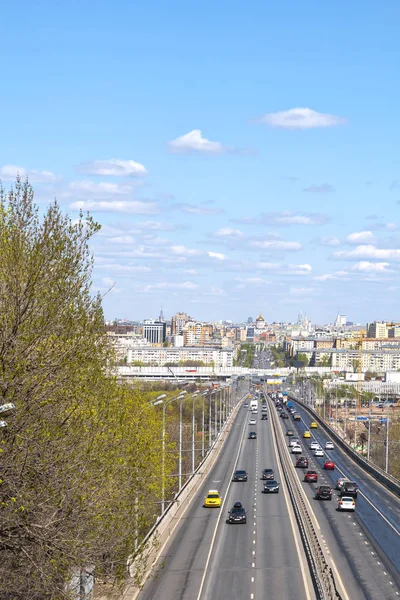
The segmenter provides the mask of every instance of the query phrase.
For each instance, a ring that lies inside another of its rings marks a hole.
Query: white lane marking
[[[384,520],[393,530],[396,534],[400,536],[400,531],[395,528],[392,524],[383,514],[363,492],[359,490],[359,493],[370,505]],[[336,469],[345,477],[345,472],[335,464]],[[340,448],[336,448],[339,452],[339,453],[344,455],[344,453]],[[327,460],[332,460],[326,452],[325,452]],[[313,432],[312,434],[313,438],[319,443]],[[301,420],[307,428],[306,422],[302,418]],[[386,489],[385,487],[385,491],[389,491]],[[325,435],[327,433],[324,431]]]
[[[252,554],[255,555],[255,550],[254,551],[253,549]]]
[[[255,568],[255,564],[254,561],[252,564],[252,568]]]
[[[257,543],[256,542],[256,540],[253,540],[253,544]]]
[[[252,592],[250,595],[250,599],[253,600],[254,600],[254,595]]]
[[[224,505],[227,498],[231,486],[234,473],[236,471],[239,458],[242,449],[244,438],[244,434],[246,430],[246,421],[244,421],[241,438],[238,450],[234,464],[231,476],[222,502],[220,510],[214,530],[203,574],[199,590],[197,597],[197,600],[200,600],[202,593],[208,569],[210,562],[211,556],[214,546],[218,528],[222,517]]]
[[[254,577],[252,577],[251,580],[252,583],[254,583]]]

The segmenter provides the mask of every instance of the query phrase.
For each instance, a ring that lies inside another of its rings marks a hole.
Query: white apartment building
[[[378,350],[380,351],[362,352],[362,371],[383,372],[400,370],[400,350]],[[357,350],[337,349],[332,349],[331,356],[331,365],[333,369],[341,371],[350,371],[354,370],[354,366],[358,364],[359,355]]]
[[[196,361],[206,364],[212,364],[216,367],[232,367],[235,352],[234,348],[200,347],[168,347],[170,348],[159,347],[161,348],[146,346],[144,347],[133,347],[128,349],[127,356],[127,365],[131,364],[137,361],[146,365],[159,366],[163,366],[167,363],[173,363],[178,364],[184,361]]]

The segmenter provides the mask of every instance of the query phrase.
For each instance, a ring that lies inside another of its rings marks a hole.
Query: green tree
[[[2,403],[13,402],[16,408],[0,435],[0,589],[3,597],[55,600],[65,597],[65,586],[73,569],[94,565],[96,576],[123,580],[127,557],[133,552],[138,538],[154,520],[159,500],[161,433],[161,413],[148,402],[146,395],[120,385],[108,374],[115,358],[105,332],[100,296],[91,295],[92,258],[88,243],[99,227],[90,216],[81,216],[75,225],[63,214],[55,201],[42,216],[34,202],[32,187],[18,179],[14,188],[8,194],[0,190],[0,388]],[[168,458],[166,474],[172,466]]]
[[[302,364],[302,367],[304,367],[308,366],[309,362],[308,356],[304,353],[298,353],[296,361]]]

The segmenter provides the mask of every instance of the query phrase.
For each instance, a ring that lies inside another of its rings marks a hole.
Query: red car
[[[304,477],[304,482],[318,482],[318,475],[316,471],[307,471]]]
[[[329,470],[334,470],[335,468],[335,463],[332,461],[326,461],[324,464],[324,469]]]

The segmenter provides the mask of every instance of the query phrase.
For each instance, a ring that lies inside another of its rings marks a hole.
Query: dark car
[[[315,471],[310,470],[305,473],[304,480],[302,481],[307,482],[318,482],[318,473]]]
[[[275,480],[269,480],[264,483],[264,493],[279,493],[279,483]]]
[[[252,431],[254,432],[250,432],[248,438],[249,439],[257,439],[257,435],[256,432]]]
[[[320,485],[317,489],[315,495],[315,499],[321,500],[323,499],[328,500],[332,500],[332,490],[330,486],[326,485]]]
[[[241,502],[235,502],[235,503],[228,513],[228,522],[231,523],[241,523],[245,524],[246,522],[246,512]]]
[[[286,413],[281,413],[281,417],[284,419],[288,419],[289,417],[290,416]]]
[[[247,481],[248,477],[247,472],[244,470],[236,470],[233,477],[233,481],[239,482],[240,481]]]
[[[349,481],[347,481],[343,483],[343,484],[340,491],[340,497],[348,496],[349,497],[357,498],[358,492],[358,486],[355,482]]]
[[[286,431],[286,436],[289,436],[290,437],[294,435],[294,431],[290,429]]]
[[[268,414],[265,413],[261,415],[261,420],[268,420]]]
[[[270,468],[266,468],[268,469],[263,469],[261,476],[261,479],[266,480],[273,480],[274,478],[274,470]]]
[[[308,468],[308,463],[309,465],[308,459],[305,457],[302,456],[298,458],[295,465],[296,468]]]

